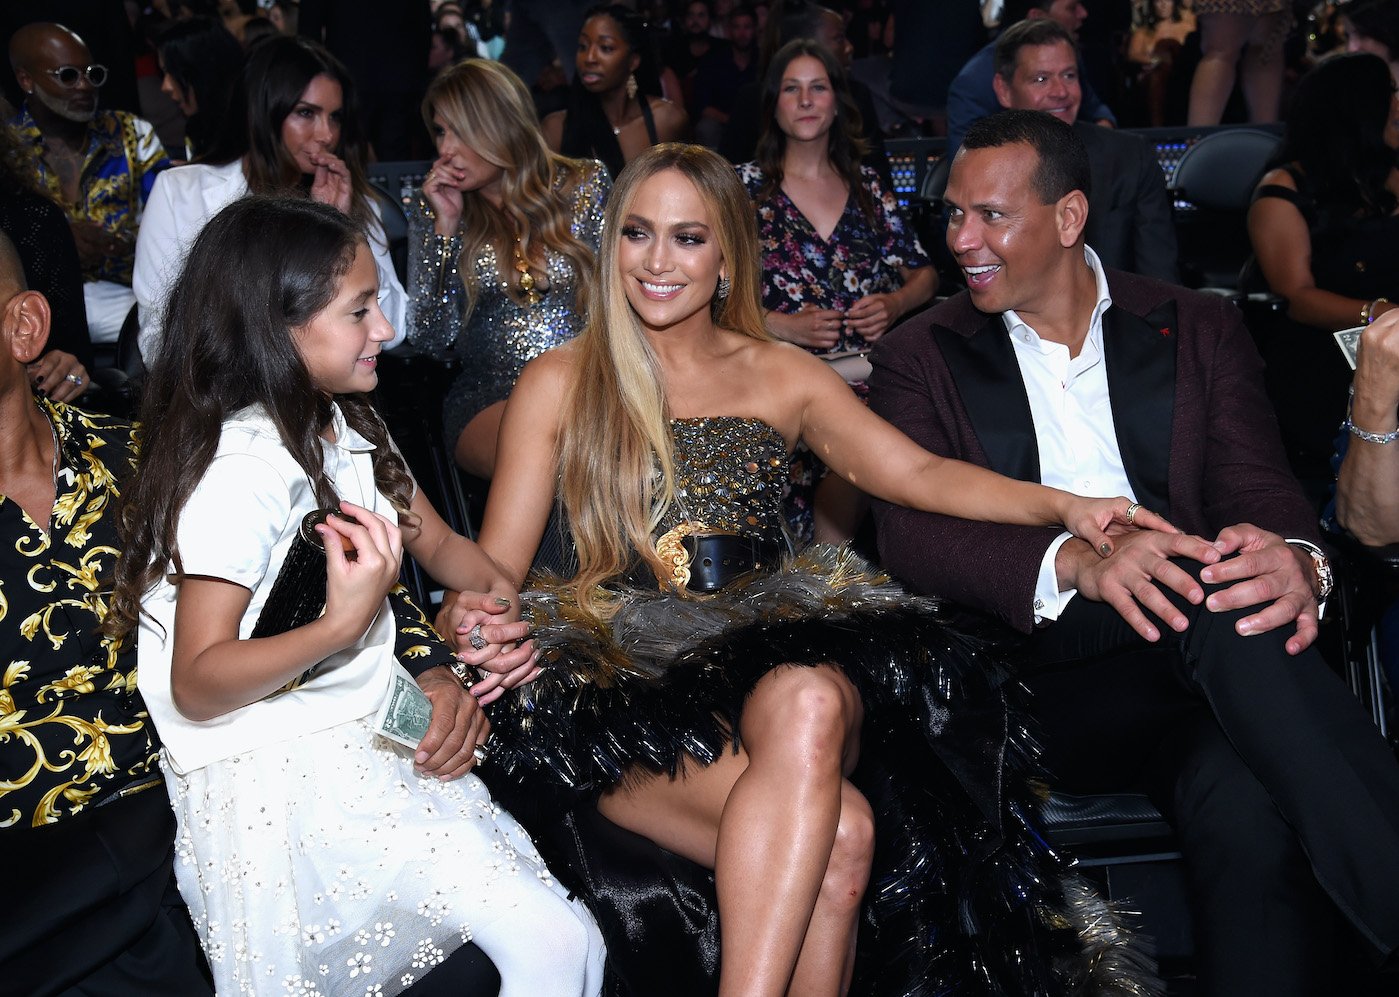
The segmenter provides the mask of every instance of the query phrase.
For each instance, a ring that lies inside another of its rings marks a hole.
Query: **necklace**
[[[514,247],[514,267],[519,274],[519,286],[523,294],[527,306],[537,305],[542,299],[542,295],[536,288],[536,280],[531,271],[528,263],[523,254],[521,237],[517,236]]]
[[[618,124],[612,125],[612,129],[614,136],[618,135],[628,122],[627,115],[627,107],[628,101],[624,99],[622,110],[621,120]]]

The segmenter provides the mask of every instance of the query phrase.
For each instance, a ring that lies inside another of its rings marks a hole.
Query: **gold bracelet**
[[[1375,317],[1374,311],[1380,304],[1390,304],[1389,299],[1381,296],[1362,306],[1361,313],[1361,325],[1368,325],[1372,323]]]

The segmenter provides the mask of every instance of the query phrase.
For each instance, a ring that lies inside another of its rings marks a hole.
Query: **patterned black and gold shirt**
[[[158,777],[156,737],[136,687],[135,637],[116,642],[102,633],[118,549],[114,510],[120,483],[135,465],[138,435],[130,424],[41,399],[38,403],[53,428],[55,443],[55,497],[50,524],[35,524],[20,506],[0,493],[0,748],[0,828],[39,826],[69,817],[115,796],[150,784]]]

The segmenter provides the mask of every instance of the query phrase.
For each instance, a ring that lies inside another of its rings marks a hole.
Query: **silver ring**
[[[1126,521],[1130,525],[1135,525],[1135,517],[1137,513],[1142,507],[1138,502],[1131,502],[1128,507],[1125,514]]]
[[[473,749],[473,754],[476,760],[477,764],[483,763],[487,760],[489,753],[489,742],[475,746]]]
[[[65,379],[80,387],[84,384],[84,379],[79,375],[70,372],[69,374],[65,375]]]
[[[488,642],[483,636],[481,632],[481,626],[478,624],[471,629],[469,636],[469,642],[474,650],[479,651],[484,649],[488,646]]]

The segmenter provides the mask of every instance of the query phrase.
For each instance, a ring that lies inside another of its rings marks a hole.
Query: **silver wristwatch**
[[[1319,546],[1307,540],[1295,538],[1285,538],[1286,543],[1304,550],[1311,557],[1316,574],[1317,588],[1318,616],[1324,615],[1326,602],[1334,588],[1334,576],[1328,556]]]

